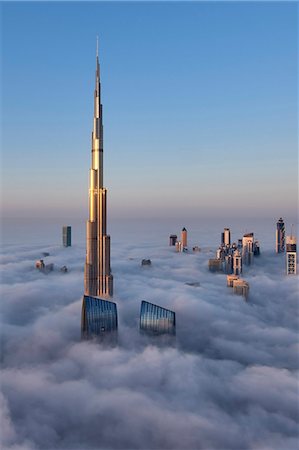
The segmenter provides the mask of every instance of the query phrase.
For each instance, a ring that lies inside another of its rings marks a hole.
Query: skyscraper
[[[62,234],[63,236],[63,246],[67,247],[70,246],[71,246],[71,226],[63,226]]]
[[[147,333],[159,335],[166,334],[173,335],[175,334],[176,326],[175,312],[172,311],[146,301],[142,301],[141,305],[140,316],[140,330]]]
[[[228,228],[224,228],[224,232],[222,233],[221,234],[221,244],[226,245],[230,245],[231,241],[230,233],[230,229]]]
[[[236,275],[240,275],[242,272],[242,258],[238,249],[235,251],[233,255],[233,274]]]
[[[107,339],[110,343],[112,338],[117,336],[117,308],[116,304],[108,300],[113,294],[113,278],[110,267],[110,237],[106,233],[107,206],[106,208],[107,191],[103,186],[103,136],[102,113],[100,82],[100,71],[98,53],[97,47],[96,62],[96,75],[94,97],[94,113],[92,139],[92,157],[90,173],[89,198],[89,218],[87,222],[86,253],[86,260],[84,274],[84,287],[85,291],[83,296],[81,322],[81,334],[82,338],[88,338],[97,337],[103,340]]]
[[[276,226],[276,253],[283,253],[285,250],[285,227],[284,222],[282,218],[280,218],[277,223]]]
[[[96,70],[94,100],[94,112],[92,138],[92,152],[89,187],[89,218],[87,222],[87,226],[86,259],[84,275],[85,295],[92,296],[97,296],[105,298],[109,298],[113,296],[113,277],[111,273],[110,262],[110,237],[107,233],[107,191],[103,186],[103,134],[102,111],[101,97],[100,70],[98,52],[97,47],[96,62]]]
[[[287,236],[286,241],[286,269],[287,275],[294,274],[296,274],[296,262],[297,264],[296,257],[296,239],[292,234],[291,236]]]
[[[185,227],[184,227],[181,232],[181,240],[183,248],[186,248],[187,246],[187,231]]]

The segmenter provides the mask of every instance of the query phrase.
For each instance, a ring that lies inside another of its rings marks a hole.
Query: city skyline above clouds
[[[279,215],[294,218],[297,202],[297,38],[296,4],[266,3],[112,3],[25,3],[2,4],[3,42],[3,118],[4,217],[76,217],[85,219],[87,214],[88,171],[90,155],[95,59],[95,37],[99,33],[104,131],[105,184],[109,190],[109,217],[131,217],[216,216],[271,217]]]

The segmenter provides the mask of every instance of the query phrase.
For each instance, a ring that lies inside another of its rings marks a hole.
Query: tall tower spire
[[[98,38],[97,38],[95,83],[94,98],[94,114],[93,121],[91,163],[89,186],[89,217],[87,225],[86,260],[84,273],[85,295],[101,297],[105,299],[112,297],[113,293],[113,277],[111,273],[110,262],[110,237],[107,233],[107,191],[103,186],[103,134],[102,111],[101,96],[100,69],[98,51]]]

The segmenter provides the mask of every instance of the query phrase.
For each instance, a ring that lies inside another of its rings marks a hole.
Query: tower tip
[[[99,38],[97,34],[96,39],[96,56],[98,59],[99,53]]]

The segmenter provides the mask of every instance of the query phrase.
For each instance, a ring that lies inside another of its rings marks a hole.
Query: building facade
[[[62,232],[63,246],[66,247],[72,246],[71,245],[71,226],[63,226]]]
[[[292,236],[287,236],[286,241],[286,271],[287,275],[289,275],[296,274],[297,270],[297,265],[296,244],[296,239],[295,237],[291,235]]]
[[[110,262],[110,237],[107,233],[107,191],[103,186],[103,130],[102,115],[101,92],[99,58],[97,49],[96,62],[96,70],[94,100],[94,110],[92,140],[91,163],[89,182],[89,217],[86,230],[87,239],[86,246],[86,259],[84,275],[85,290],[85,294],[91,296],[98,296],[104,298],[109,298],[113,296],[113,277],[111,273]]]
[[[176,323],[175,312],[172,311],[146,301],[142,301],[141,305],[140,316],[140,331],[145,332],[149,334],[156,335],[160,335],[164,334],[175,335]]]
[[[284,253],[285,249],[285,226],[284,222],[282,218],[280,218],[276,224],[276,253]]]
[[[84,295],[82,304],[81,325],[81,338],[86,339],[96,337],[109,337],[114,333],[116,336],[118,326],[117,309],[116,303],[91,296]]]

